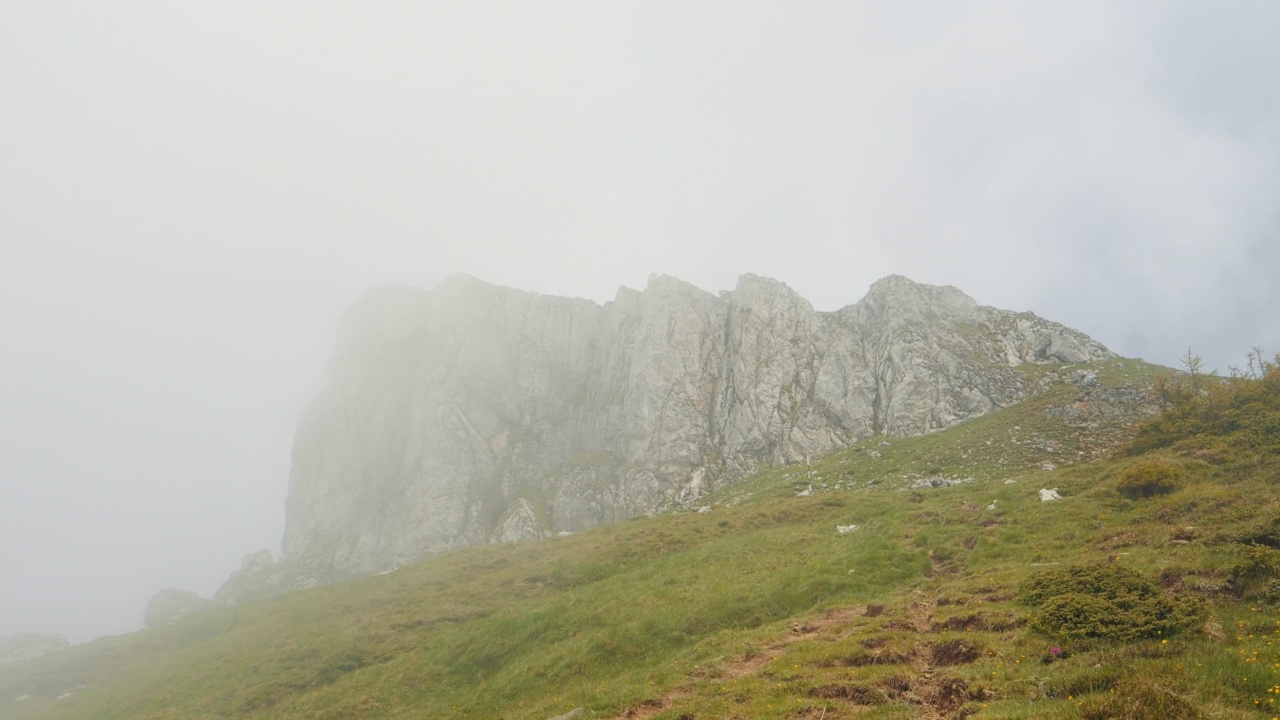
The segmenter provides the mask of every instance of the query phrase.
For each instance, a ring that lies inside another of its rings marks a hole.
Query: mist
[[[392,283],[430,287],[456,272],[527,290],[609,302],[620,286],[642,287],[656,271],[716,292],[748,272],[779,278],[826,311],[856,302],[875,279],[891,273],[961,288],[983,304],[1030,311],[1086,332],[1120,354],[1171,365],[1189,345],[1222,372],[1256,345],[1280,351],[1280,152],[1280,6],[1264,2],[1076,2],[1061,6],[991,3],[470,3],[226,2],[200,7],[147,1],[51,2],[0,9],[0,566],[0,633],[64,633],[76,642],[139,628],[147,599],[166,586],[210,595],[249,551],[280,548],[294,424],[320,388],[341,312],[369,288]]]

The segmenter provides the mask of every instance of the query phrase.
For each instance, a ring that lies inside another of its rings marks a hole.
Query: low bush
[[[1171,493],[1179,487],[1180,474],[1177,468],[1162,460],[1144,460],[1134,464],[1124,470],[1117,484],[1117,490],[1127,498],[1136,499]]]
[[[1234,554],[1237,559],[1228,570],[1232,588],[1240,597],[1275,602],[1280,601],[1280,550],[1255,542],[1248,544],[1238,544],[1234,546]]]
[[[1205,616],[1204,604],[1194,599],[1169,597],[1154,580],[1136,571],[1109,562],[1065,567],[1045,572],[1027,581],[1020,590],[1024,602],[1034,608],[1031,627],[1051,636],[1066,638],[1095,638],[1115,640],[1166,637],[1202,624]]]

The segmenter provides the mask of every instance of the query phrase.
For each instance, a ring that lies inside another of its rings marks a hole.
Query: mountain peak
[[[494,286],[460,275],[431,291],[394,290],[374,294],[347,318],[328,386],[298,424],[287,510],[281,590],[302,577],[310,584],[377,572],[444,550],[513,538],[513,522],[541,533],[573,532],[687,502],[763,467],[819,456],[871,435],[911,436],[943,428],[1015,402],[1034,388],[1018,367],[1032,362],[1086,362],[1111,356],[1106,349],[1082,334],[1040,318],[981,306],[955,287],[931,286],[895,274],[877,281],[861,300],[836,313],[821,313],[781,280],[745,273],[732,290],[718,297],[669,275],[650,276],[644,291],[620,290],[616,301],[601,305]]]

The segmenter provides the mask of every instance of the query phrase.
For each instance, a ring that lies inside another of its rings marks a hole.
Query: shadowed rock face
[[[896,275],[876,282],[861,301],[833,313],[818,312],[785,284],[749,274],[718,297],[670,277],[653,277],[643,292],[623,288],[609,304],[537,295],[458,276],[433,290],[385,289],[369,293],[345,317],[331,363],[329,385],[305,412],[296,434],[281,571],[332,580],[378,572],[449,548],[579,530],[692,500],[708,489],[740,478],[763,465],[797,462],[873,434],[914,435],[945,427],[1016,401],[1033,389],[1016,367],[1027,362],[1081,362],[1111,356],[1105,348],[1078,332],[1033,316],[983,307],[955,288],[921,285]]]

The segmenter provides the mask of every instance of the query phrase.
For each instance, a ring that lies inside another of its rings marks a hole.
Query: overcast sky
[[[745,271],[780,278],[826,311],[857,301],[876,278],[893,273],[961,288],[984,304],[1033,312],[1087,332],[1117,352],[1171,365],[1189,344],[1224,371],[1253,345],[1280,346],[1280,2],[654,2],[429,2],[47,0],[0,5],[0,632],[62,632],[77,641],[138,628],[149,596],[170,585],[210,595],[246,553],[266,546],[278,554],[294,422],[319,389],[340,313],[370,287],[391,283],[430,286],[456,272],[523,289],[609,301],[621,284],[642,289],[650,273],[672,274],[712,291],[730,288]]]

